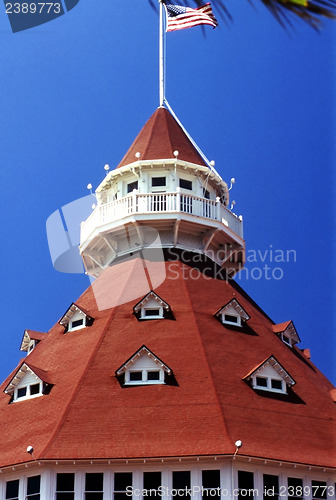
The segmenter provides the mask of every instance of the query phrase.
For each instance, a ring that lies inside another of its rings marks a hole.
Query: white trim
[[[261,374],[256,373],[252,378],[252,384],[254,389],[261,390],[269,392],[279,393],[283,394],[287,394],[287,386],[284,380],[280,378],[277,378],[269,376],[265,376]],[[272,380],[281,382],[281,389],[277,389],[273,387],[272,386]],[[267,386],[262,386],[257,384],[257,378],[263,379],[267,381]]]
[[[124,385],[148,385],[165,384],[164,377],[164,371],[163,369],[158,367],[156,370],[154,367],[153,368],[135,369],[137,368],[133,369],[126,370],[125,375],[125,381]],[[130,380],[130,374],[133,373],[139,373],[141,372],[142,374],[142,380],[133,380],[135,381]],[[151,372],[158,372],[159,374],[159,379],[157,380],[148,380],[148,373],[150,373]]]
[[[32,383],[25,386],[15,388],[13,394],[13,403],[35,398],[43,395],[43,383],[41,380]],[[30,393],[31,391],[31,387],[35,385],[39,385],[39,392],[35,394],[31,395]],[[26,395],[21,397],[18,397],[18,391],[21,389],[26,389]]]

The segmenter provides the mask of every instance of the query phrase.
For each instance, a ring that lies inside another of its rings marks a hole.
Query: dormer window
[[[12,402],[16,402],[41,396],[44,394],[47,387],[52,385],[49,380],[47,373],[26,363],[23,363],[7,386],[4,392],[12,396]]]
[[[20,349],[22,351],[26,351],[28,355],[47,334],[46,333],[38,332],[30,330],[25,330],[21,344]]]
[[[170,306],[158,296],[155,292],[151,291],[139,302],[134,306],[133,310],[138,319],[143,320],[160,319],[164,319],[167,315],[170,310]]]
[[[79,308],[76,304],[72,304],[65,314],[61,319],[59,323],[66,328],[66,332],[76,331],[84,328],[87,326],[91,326],[93,320],[83,309]]]
[[[249,316],[236,299],[233,299],[214,314],[218,317],[223,324],[232,325],[241,327],[246,320],[248,322]]]
[[[28,345],[27,350],[27,354],[28,354],[34,349],[36,345],[36,341],[35,340],[31,340],[31,341]]]
[[[171,369],[164,363],[152,352],[147,347],[142,346],[135,354],[116,371],[117,377],[124,377],[123,381],[123,385],[127,386],[136,385],[146,385],[165,384],[166,375],[171,375],[172,373]]]
[[[38,396],[42,395],[43,391],[43,384],[41,380],[40,382],[29,385],[28,386],[20,387],[14,390],[13,401],[27,399]]]
[[[125,385],[133,384],[147,384],[164,383],[164,373],[163,369],[156,369],[146,368],[142,370],[130,370],[125,373]]]
[[[72,330],[86,326],[85,325],[85,321],[84,316],[83,318],[72,321],[69,324],[69,330]]]
[[[297,343],[301,341],[292,321],[288,321],[283,323],[277,324],[272,326],[273,332],[277,335],[278,335],[282,342],[291,347]]]
[[[277,393],[287,394],[287,388],[293,386],[295,382],[285,369],[280,364],[275,358],[274,356],[270,356],[269,358],[259,365],[243,378],[251,382],[253,389]]]

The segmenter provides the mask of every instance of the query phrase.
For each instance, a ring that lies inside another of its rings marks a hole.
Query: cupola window
[[[301,341],[292,321],[282,323],[278,324],[272,326],[273,331],[282,341],[282,342],[291,347],[297,343]]]
[[[139,302],[134,306],[133,310],[138,319],[141,320],[164,319],[170,311],[170,306],[158,296],[155,292],[151,291]]]
[[[203,189],[203,197],[207,199],[210,199],[210,194],[208,190],[204,188]]]
[[[93,320],[83,309],[79,308],[76,304],[72,304],[65,314],[58,323],[65,327],[65,331],[68,332],[79,330],[84,328],[87,326],[91,326]]]
[[[179,186],[180,188],[192,191],[193,187],[192,186],[192,181],[185,179],[180,178],[179,181]]]
[[[123,385],[127,386],[136,385],[145,385],[166,384],[166,375],[171,375],[171,369],[146,347],[142,346],[135,354],[116,371],[116,377],[124,377]]]
[[[133,191],[138,189],[138,181],[133,181],[135,182],[128,183],[127,186],[127,193],[129,193],[133,192]]]
[[[271,356],[255,368],[243,378],[251,383],[253,389],[277,393],[287,394],[287,388],[293,386],[295,382],[285,369],[280,364],[275,358],[274,356]]]
[[[219,318],[222,323],[228,325],[232,325],[241,327],[250,317],[238,302],[236,299],[232,299],[230,302],[223,306],[220,310],[215,313],[215,316]]]
[[[165,187],[166,185],[166,177],[164,176],[160,177],[152,177],[151,182],[152,187]]]

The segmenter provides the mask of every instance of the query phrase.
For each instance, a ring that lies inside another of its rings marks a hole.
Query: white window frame
[[[150,192],[157,193],[166,193],[168,188],[168,177],[166,174],[163,174],[159,175],[151,175],[149,178],[149,188]],[[152,179],[154,178],[165,178],[166,182],[164,186],[152,186]]]
[[[269,392],[271,392],[283,394],[287,394],[287,386],[286,382],[282,379],[268,376],[265,376],[261,374],[255,374],[252,378],[252,384],[254,389],[263,390]],[[257,385],[257,378],[262,378],[267,380],[267,387]],[[281,384],[282,388],[280,389],[273,388],[271,384],[272,384],[272,380],[276,380],[281,382]]]
[[[163,369],[158,367],[157,369],[153,368],[137,369],[131,370],[133,369],[126,370],[125,375],[125,385],[150,385],[165,384],[164,377],[164,371]],[[130,373],[134,373],[132,372],[141,372],[142,374],[142,380],[132,381],[130,379]],[[151,372],[155,372],[158,371],[159,373],[159,379],[157,380],[148,380],[148,373]]]
[[[143,319],[147,320],[154,319],[164,319],[164,312],[163,307],[158,305],[159,306],[154,306],[150,307],[142,306],[141,309],[141,313],[140,318]],[[146,310],[154,310],[152,309],[159,310],[159,314],[157,315],[146,315]]]
[[[36,345],[36,341],[35,340],[31,340],[28,345],[27,351],[27,355],[28,354],[34,349]]]
[[[225,324],[237,326],[242,326],[241,316],[238,314],[226,314],[226,313],[224,310],[221,315],[223,325],[224,324]],[[234,316],[237,318],[237,322],[233,322],[225,319],[225,315]]]
[[[288,335],[284,333],[286,332],[281,332],[281,339],[283,342],[284,343],[290,347],[292,347],[292,338]],[[284,334],[289,340],[289,342],[287,342],[284,338]]]
[[[37,381],[33,383],[26,386],[18,387],[17,386],[14,390],[13,397],[13,402],[23,401],[24,400],[31,399],[42,396],[43,394],[43,382],[39,382]],[[31,395],[30,393],[31,387],[31,386],[35,385],[39,385],[39,392],[35,394]],[[26,388],[26,395],[22,397],[18,397],[18,390],[25,388]]]
[[[80,318],[74,319],[73,321],[71,320],[69,321],[68,328],[67,332],[74,331],[85,328],[86,326],[86,317],[84,314],[82,318]],[[83,320],[83,323],[80,325],[73,327],[72,328],[72,323],[80,320],[81,319]]]

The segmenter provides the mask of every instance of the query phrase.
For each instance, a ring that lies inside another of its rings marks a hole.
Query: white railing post
[[[221,219],[221,208],[220,197],[216,197],[216,219],[220,221]]]
[[[175,210],[179,212],[181,211],[181,198],[180,187],[176,187],[176,205]]]
[[[137,211],[137,191],[135,188],[132,193],[132,200],[131,213],[136,213]]]

